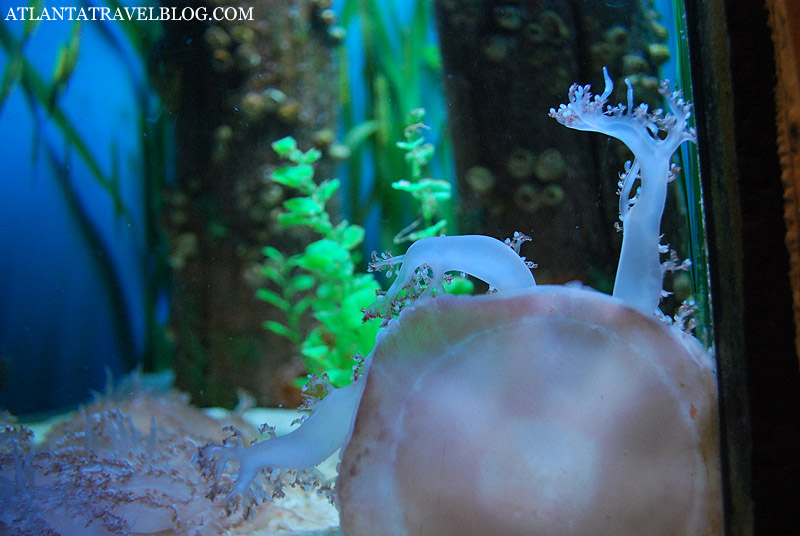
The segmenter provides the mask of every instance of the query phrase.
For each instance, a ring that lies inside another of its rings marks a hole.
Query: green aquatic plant
[[[684,197],[686,210],[687,248],[692,262],[688,272],[691,278],[692,288],[692,296],[696,304],[694,318],[697,324],[695,335],[709,347],[712,337],[710,295],[708,276],[708,257],[704,231],[702,191],[700,176],[698,150],[696,144],[685,144],[678,149],[676,155],[683,172],[675,182],[675,186]],[[677,66],[676,80],[687,99],[691,100],[692,82],[689,58],[688,44],[686,39],[675,39],[674,45],[678,51],[675,55]],[[677,27],[677,35],[681,36],[687,33],[684,1],[673,0],[673,17]],[[689,124],[694,125],[693,116]]]
[[[424,170],[435,154],[435,146],[424,139],[423,131],[429,128],[424,122],[426,113],[424,108],[415,108],[408,112],[404,131],[404,140],[396,142],[396,147],[405,151],[405,159],[410,168],[410,180],[405,179],[393,182],[391,186],[394,190],[408,192],[419,204],[419,217],[399,232],[393,239],[393,243],[413,242],[425,238],[442,235],[447,232],[448,218],[435,219],[441,215],[451,213],[452,187],[449,182],[424,176]],[[472,294],[475,287],[471,279],[460,276],[448,277],[447,285],[440,288],[439,291],[459,295]],[[391,274],[392,260],[390,252],[385,252],[380,256],[374,255],[369,267],[369,271],[388,270]],[[422,280],[426,279],[426,274],[417,273]],[[407,297],[404,291],[401,295],[401,301]]]
[[[334,179],[315,182],[313,165],[322,155],[317,149],[299,150],[295,138],[287,137],[272,143],[273,151],[290,163],[272,172],[272,180],[297,191],[301,194],[285,201],[278,221],[283,227],[306,226],[321,237],[308,245],[302,253],[288,256],[270,245],[262,249],[266,259],[262,266],[262,274],[272,283],[273,289],[260,288],[256,296],[281,310],[285,321],[266,320],[263,327],[298,344],[306,369],[316,376],[327,375],[335,387],[347,386],[353,373],[354,356],[367,354],[371,351],[380,323],[374,319],[363,317],[363,311],[373,304],[381,287],[372,273],[356,275],[357,247],[364,241],[363,227],[343,221],[334,225],[325,206],[339,190],[341,181]],[[425,177],[424,170],[434,155],[435,147],[423,138],[425,110],[417,107],[407,114],[403,141],[396,142],[396,148],[403,150],[410,169],[410,179],[392,182],[393,190],[408,192],[419,204],[420,217],[396,235],[393,242],[398,243],[444,234],[448,220],[435,218],[445,210],[443,204],[451,200],[451,187],[448,182]],[[475,286],[463,276],[448,279],[447,293],[470,294]],[[303,320],[309,311],[319,324],[303,337]],[[373,263],[391,265],[389,252],[379,257],[373,253]]]
[[[452,187],[448,181],[423,176],[423,171],[433,157],[435,150],[434,145],[425,141],[422,131],[428,128],[423,122],[425,118],[425,108],[415,108],[407,114],[404,132],[405,140],[396,143],[397,147],[406,151],[405,158],[411,169],[411,180],[402,180],[391,183],[393,189],[410,193],[420,204],[420,217],[395,236],[394,243],[398,244],[444,233],[448,223],[447,219],[434,220],[436,216],[444,211],[443,204],[450,201],[452,196]]]
[[[418,0],[402,5],[371,0],[344,0],[339,23],[348,30],[348,39],[358,38],[363,52],[363,70],[359,67],[357,76],[350,69],[353,58],[346,47],[341,48],[339,97],[341,104],[341,124],[347,135],[344,141],[352,156],[348,161],[343,199],[353,221],[364,222],[370,210],[379,207],[383,225],[379,228],[381,248],[393,243],[395,230],[404,228],[412,218],[413,206],[395,196],[395,184],[407,174],[406,155],[398,151],[395,144],[396,134],[405,128],[408,111],[423,105],[428,107],[430,122],[435,132],[442,133],[438,143],[431,177],[446,179],[454,177],[452,150],[445,125],[442,83],[442,65],[439,45],[435,38],[432,0]],[[441,217],[449,221],[453,233],[452,204],[440,203]],[[366,97],[360,101],[357,96],[363,93]]]
[[[344,221],[334,225],[325,206],[341,186],[337,179],[315,182],[313,164],[322,156],[318,150],[301,151],[293,138],[287,137],[273,143],[272,148],[280,156],[291,163],[272,172],[272,180],[298,191],[299,195],[283,202],[284,212],[278,216],[279,223],[285,227],[306,226],[320,237],[298,254],[286,256],[271,245],[264,248],[265,260],[261,272],[273,285],[273,289],[262,288],[257,291],[258,297],[281,310],[286,322],[264,321],[265,328],[299,345],[304,364],[309,372],[319,376],[326,374],[334,386],[340,387],[350,383],[356,354],[367,355],[372,349],[380,322],[373,320],[362,323],[362,310],[370,306],[380,287],[373,274],[356,274],[357,247],[363,242],[364,229]],[[317,323],[304,339],[300,323],[309,311]],[[298,383],[306,382],[303,377]]]

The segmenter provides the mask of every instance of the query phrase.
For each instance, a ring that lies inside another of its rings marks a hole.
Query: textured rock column
[[[284,230],[275,218],[288,193],[267,179],[278,163],[269,143],[292,134],[304,150],[313,144],[322,149],[333,140],[336,76],[332,50],[339,38],[329,0],[228,0],[207,2],[208,12],[218,5],[252,14],[252,20],[217,21],[212,23],[176,22],[168,26],[167,54],[162,64],[167,72],[177,125],[177,183],[166,192],[167,203],[163,215],[170,242],[170,258],[174,274],[171,320],[178,387],[191,392],[196,403],[229,406],[235,403],[237,387],[253,393],[260,405],[286,401],[277,395],[276,371],[291,360],[294,348],[285,340],[261,328],[264,319],[283,320],[275,309],[255,298],[255,289],[266,284],[259,274],[263,246],[271,245],[288,254],[301,250],[311,239],[297,230]],[[319,176],[331,177],[334,168],[326,155],[317,167]]]

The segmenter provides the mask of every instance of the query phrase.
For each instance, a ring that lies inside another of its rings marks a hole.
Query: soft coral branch
[[[676,149],[685,141],[697,142],[695,130],[688,125],[691,106],[683,100],[679,91],[671,92],[667,81],[662,82],[660,92],[665,98],[669,112],[665,114],[661,109],[650,112],[646,104],[634,107],[632,84],[627,78],[627,105],[610,106],[606,103],[613,89],[613,82],[604,67],[605,88],[602,94],[593,97],[588,86],[573,85],[569,92],[569,103],[550,110],[550,116],[566,126],[577,130],[599,132],[618,139],[627,145],[635,157],[634,162],[628,166],[620,184],[620,218],[624,224],[623,244],[614,287],[614,295],[642,313],[651,314],[657,309],[661,293],[663,273],[659,257],[660,223],[666,201],[667,185],[674,176],[670,160]],[[637,178],[642,182],[632,201],[629,196]]]
[[[618,139],[627,145],[638,159],[654,153],[671,156],[680,144],[685,141],[696,141],[695,129],[688,126],[691,106],[682,99],[680,91],[670,92],[668,81],[662,81],[659,91],[665,98],[669,111],[666,115],[661,109],[650,112],[646,103],[634,106],[633,89],[629,79],[625,79],[627,87],[627,105],[620,104],[613,106],[607,104],[607,100],[613,90],[613,83],[606,68],[603,69],[605,86],[603,94],[592,96],[589,85],[583,86],[574,83],[569,90],[569,104],[561,104],[558,109],[551,109],[549,115],[567,127],[579,130],[603,133]]]

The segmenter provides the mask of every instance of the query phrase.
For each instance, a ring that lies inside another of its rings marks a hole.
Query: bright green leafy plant
[[[355,274],[356,249],[363,241],[364,229],[344,221],[334,225],[325,207],[341,185],[337,179],[315,182],[313,165],[321,156],[315,148],[302,152],[293,138],[287,137],[272,143],[273,151],[291,163],[276,170],[271,176],[274,181],[298,191],[300,195],[283,202],[284,211],[277,219],[284,226],[307,226],[321,237],[308,245],[301,254],[286,256],[273,247],[263,248],[266,259],[261,273],[273,283],[275,290],[263,288],[257,291],[258,297],[281,310],[287,322],[266,321],[263,327],[298,344],[307,370],[316,375],[326,374],[334,386],[340,387],[350,383],[356,355],[366,355],[371,351],[380,324],[375,319],[362,323],[362,311],[373,303],[380,287],[372,274]],[[304,338],[301,329],[302,318],[309,310],[318,324]],[[304,377],[297,384],[306,382]]]

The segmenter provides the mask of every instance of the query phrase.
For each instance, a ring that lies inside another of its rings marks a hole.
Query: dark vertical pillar
[[[275,220],[283,201],[294,194],[267,179],[278,163],[269,143],[292,134],[304,150],[313,145],[323,148],[332,141],[335,124],[335,69],[331,51],[337,37],[327,30],[334,19],[325,0],[272,0],[266,1],[234,0],[224,2],[225,11],[242,10],[246,17],[223,21],[178,23],[168,26],[170,56],[168,62],[177,127],[177,184],[166,193],[167,204],[163,216],[170,240],[170,258],[174,275],[171,323],[178,386],[191,392],[196,403],[230,406],[236,402],[237,387],[251,392],[261,404],[277,403],[276,371],[288,362],[297,349],[283,339],[262,329],[263,320],[284,320],[278,311],[255,297],[255,289],[268,283],[258,275],[264,246],[271,245],[288,254],[299,251],[311,240],[300,231],[283,229]],[[322,159],[317,172],[323,177],[332,175],[331,159]],[[208,2],[208,12],[221,3]]]
[[[720,390],[723,466],[726,500],[727,534],[736,536],[788,534],[797,532],[800,504],[800,380],[795,352],[788,256],[786,251],[779,163],[777,153],[774,99],[775,67],[764,3],[686,0],[704,193],[707,209],[713,313]]]

